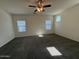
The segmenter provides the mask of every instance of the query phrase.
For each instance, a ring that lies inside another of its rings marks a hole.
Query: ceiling
[[[0,0],[0,8],[1,8],[10,13],[11,14],[33,14],[33,11],[36,9],[28,7],[28,5],[32,4],[33,6],[35,3],[34,4],[35,0],[25,0],[27,1],[23,0]],[[48,8],[47,8],[44,10],[46,11],[39,14],[43,14],[46,15],[44,14],[49,15],[54,15],[63,11],[79,3],[79,0],[58,0],[52,1],[54,0],[47,0],[49,1],[45,4],[50,4],[53,6]]]

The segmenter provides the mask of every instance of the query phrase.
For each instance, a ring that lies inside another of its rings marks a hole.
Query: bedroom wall
[[[53,17],[52,16],[48,16],[38,15],[23,15],[25,16],[19,15],[13,15],[13,21],[15,33],[16,37],[28,36],[42,34],[46,34],[53,33]],[[27,26],[26,24],[27,27],[27,31],[22,33],[20,32],[18,32],[16,24],[17,18],[20,18],[18,17],[23,17],[26,21]],[[45,30],[45,20],[51,20],[52,22],[52,29],[49,31]]]
[[[1,47],[10,41],[15,37],[14,34],[13,28],[12,25],[12,19],[10,15],[4,11],[5,10],[0,9],[0,47]]]
[[[61,22],[56,22],[55,20],[55,33],[56,33],[63,36],[71,39],[79,42],[79,4],[77,5],[76,5],[71,8],[70,8],[59,14],[57,15],[61,16],[62,20],[61,18]]]

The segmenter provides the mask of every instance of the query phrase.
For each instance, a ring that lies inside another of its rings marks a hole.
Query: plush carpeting
[[[16,38],[4,46],[0,48],[0,59],[79,59],[79,43],[77,42],[64,37],[59,36],[59,35],[54,34],[50,34],[48,35],[44,35],[44,37],[33,36],[23,37]],[[54,47],[63,54],[60,56],[51,56],[47,49],[45,48],[48,47]]]

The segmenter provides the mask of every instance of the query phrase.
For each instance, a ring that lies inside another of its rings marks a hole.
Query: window
[[[47,30],[51,30],[52,24],[51,20],[46,20],[45,23],[45,29]]]
[[[25,20],[18,20],[17,23],[17,27],[19,32],[25,32],[26,30],[26,25]]]
[[[57,16],[55,17],[56,21],[57,22],[61,22],[61,16]]]

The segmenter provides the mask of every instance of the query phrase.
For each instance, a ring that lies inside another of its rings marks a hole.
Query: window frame
[[[20,19],[16,21],[17,31],[20,32],[26,32],[27,30],[26,23],[25,19]],[[24,26],[23,24],[22,26],[18,24],[19,21],[23,21],[24,22]],[[22,28],[22,27],[25,27],[23,31]]]
[[[45,30],[51,30],[52,28],[52,20],[48,19],[50,20],[45,20]],[[50,21],[50,24],[46,24],[46,21]],[[48,27],[49,27],[49,28],[48,29]]]
[[[61,20],[62,20],[60,15],[56,15],[55,18],[56,23],[57,22],[61,22]]]

